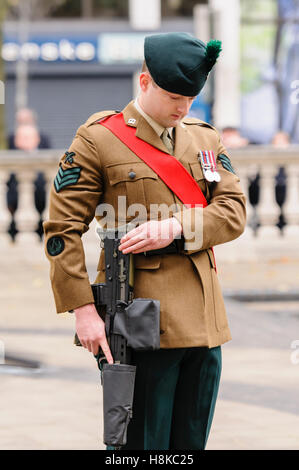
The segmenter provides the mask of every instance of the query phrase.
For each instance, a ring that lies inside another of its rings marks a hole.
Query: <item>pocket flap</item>
[[[117,164],[107,167],[106,168],[107,173],[110,184],[114,185],[121,182],[133,182],[139,179],[147,178],[158,179],[158,175],[148,166],[142,162],[139,163],[135,162],[133,163],[127,163]]]
[[[136,254],[133,256],[134,268],[139,269],[158,269],[160,266],[161,260],[161,256],[157,255],[151,256],[145,256],[142,254]],[[100,256],[97,267],[97,271],[105,271],[105,257],[104,250],[102,250]]]
[[[204,176],[202,171],[201,166],[199,162],[193,162],[195,163],[190,163],[191,172],[194,179],[197,181],[204,179]]]
[[[160,266],[161,260],[161,256],[157,255],[149,256],[145,256],[142,254],[138,254],[134,255],[134,268],[137,269],[158,269]]]

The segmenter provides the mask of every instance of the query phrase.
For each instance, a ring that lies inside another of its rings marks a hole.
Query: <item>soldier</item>
[[[159,299],[161,307],[160,330],[160,349],[156,351],[133,351],[133,364],[137,365],[133,411],[133,419],[129,423],[127,449],[205,449],[215,407],[221,369],[221,345],[231,339],[222,296],[218,281],[212,247],[235,239],[243,232],[245,225],[245,199],[227,153],[215,128],[209,124],[194,118],[186,118],[193,101],[202,88],[221,50],[220,41],[210,41],[207,45],[186,33],[166,33],[146,37],[144,46],[145,62],[140,78],[140,93],[137,99],[129,103],[122,112],[104,111],[94,114],[78,130],[68,152],[62,157],[51,193],[50,218],[44,225],[47,256],[51,264],[51,280],[58,313],[74,310],[76,318],[76,331],[82,345],[95,355],[101,347],[109,363],[113,361],[105,333],[105,327],[95,308],[90,284],[85,265],[81,237],[95,216],[101,224],[112,224],[100,211],[103,203],[112,205],[118,222],[133,221],[132,204],[143,204],[146,218],[122,238],[120,248],[125,253],[133,253],[135,270],[134,296]],[[141,145],[160,153],[155,171],[150,154],[146,162],[143,154],[130,150],[129,135]],[[151,218],[151,207],[163,204],[171,209],[169,213]],[[105,282],[105,266],[103,252],[99,259],[97,282]],[[204,208],[188,204],[198,191],[208,203]],[[117,120],[123,129],[123,139],[108,125]],[[188,190],[190,200],[178,195]],[[119,196],[125,197],[126,204],[119,205]],[[175,244],[174,251],[169,253],[165,248]],[[150,256],[152,250],[160,251]],[[171,170],[174,163],[177,169]]]

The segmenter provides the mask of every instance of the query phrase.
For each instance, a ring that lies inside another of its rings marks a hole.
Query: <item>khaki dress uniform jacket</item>
[[[224,303],[210,247],[236,239],[243,231],[245,226],[245,198],[236,175],[224,168],[217,157],[217,168],[222,180],[217,183],[207,183],[197,156],[200,150],[212,150],[216,156],[228,154],[221,142],[218,132],[212,126],[197,119],[189,118],[184,119],[182,125],[175,128],[175,144],[174,155],[193,177],[203,192],[209,204],[205,209],[186,208],[154,171],[141,160],[107,129],[96,122],[100,119],[116,112],[104,111],[93,115],[78,130],[69,150],[75,154],[72,159],[61,158],[59,166],[63,171],[76,167],[81,174],[75,184],[67,185],[57,192],[53,184],[51,189],[49,220],[44,223],[45,243],[52,237],[62,237],[65,248],[56,256],[52,256],[45,250],[51,265],[51,280],[58,314],[94,302],[85,263],[84,253],[81,237],[95,216],[103,224],[103,216],[99,215],[99,205],[104,203],[113,205],[116,217],[128,222],[137,216],[120,214],[118,206],[118,196],[126,197],[126,209],[133,204],[146,205],[148,221],[151,204],[177,205],[173,215],[182,223],[184,239],[191,239],[188,233],[196,228],[202,230],[202,246],[194,249],[182,244],[180,253],[148,256],[141,254],[134,255],[135,276],[134,297],[152,298],[160,300],[161,310],[161,348],[174,348],[204,346],[215,347],[231,339]],[[122,112],[127,125],[136,128],[136,136],[164,152],[169,153],[160,138],[131,102]],[[103,251],[99,259],[97,282],[105,282],[105,265]]]

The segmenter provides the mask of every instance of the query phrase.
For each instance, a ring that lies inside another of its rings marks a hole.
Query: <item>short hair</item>
[[[147,65],[144,59],[142,67],[142,73],[145,72],[149,72]]]
[[[152,77],[150,73],[146,63],[144,59],[144,61],[142,67],[141,73],[146,73],[144,72],[148,73],[151,79],[153,86],[153,87],[157,88],[158,86]]]

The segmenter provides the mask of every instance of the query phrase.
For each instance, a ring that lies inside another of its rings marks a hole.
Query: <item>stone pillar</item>
[[[193,10],[194,28],[194,32],[195,36],[205,42],[208,42],[211,38],[211,8],[207,5],[196,5]]]
[[[10,214],[7,208],[6,198],[7,192],[7,183],[9,176],[8,172],[4,171],[0,171],[0,232],[2,231],[6,231],[10,222]]]
[[[26,170],[22,170],[17,173],[18,182],[19,200],[19,204],[18,209],[16,213],[16,220],[17,226],[20,232],[19,237],[22,232],[31,232],[33,236],[38,236],[33,233],[37,226],[39,218],[38,214],[35,208],[34,199],[34,184],[33,184],[36,174],[34,170]]]
[[[215,67],[215,99],[213,111],[213,117],[214,125],[220,129],[227,126],[240,128],[240,4],[239,0],[210,0],[210,5],[213,12],[213,21],[212,38],[222,40],[222,51]]]
[[[286,216],[287,225],[284,229],[285,235],[292,235],[299,236],[299,166],[295,164],[294,165],[290,165],[285,168],[287,176],[287,192],[286,201],[283,207],[285,216]]]
[[[277,223],[280,211],[275,199],[275,177],[277,173],[277,169],[276,165],[272,164],[266,165],[266,164],[261,166],[259,171],[260,175],[260,201],[258,205],[258,212],[259,220],[261,225],[258,232],[258,237],[269,236],[275,236],[279,235],[279,229],[274,225]]]
[[[161,22],[161,0],[129,0],[129,17],[130,23],[133,29],[138,30],[156,30],[160,28]]]

